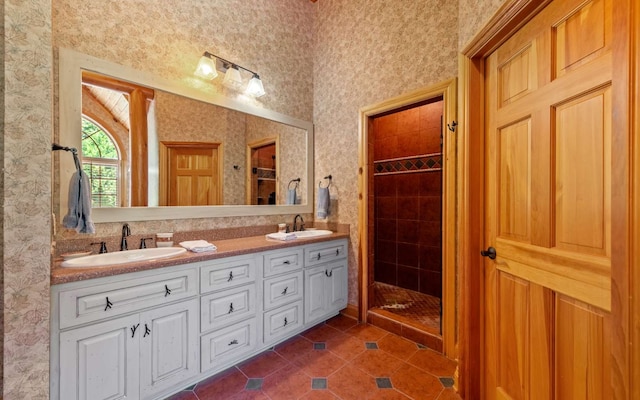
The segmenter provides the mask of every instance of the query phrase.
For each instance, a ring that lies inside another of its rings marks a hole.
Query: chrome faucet
[[[122,251],[127,250],[127,241],[126,237],[131,235],[130,226],[126,223],[124,223],[122,229],[121,243],[120,250]]]
[[[304,229],[304,221],[301,215],[299,214],[298,214],[294,217],[293,226],[293,230],[294,232],[299,231],[303,231]],[[297,224],[298,218],[300,219],[300,225]]]

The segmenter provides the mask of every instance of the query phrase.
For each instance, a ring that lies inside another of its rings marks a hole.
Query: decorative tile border
[[[374,176],[411,172],[430,171],[440,171],[442,168],[442,153],[431,154],[384,160],[374,161]]]

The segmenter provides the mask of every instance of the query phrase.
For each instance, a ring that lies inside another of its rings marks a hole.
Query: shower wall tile
[[[376,228],[375,226],[377,237],[383,240],[387,240],[395,242],[397,239],[397,219],[375,219]]]
[[[397,263],[397,251],[396,253],[397,247],[395,241],[382,240],[377,240],[377,252],[375,253],[376,259],[384,262],[393,263]]]
[[[420,229],[419,225],[416,221],[406,220],[398,220],[398,227],[397,238],[398,242],[413,243],[418,243],[420,236]]]
[[[374,265],[374,275],[375,281],[389,284],[394,285],[398,285],[397,278],[397,263],[389,263],[377,260],[375,260]]]
[[[419,197],[420,201],[420,217],[419,217],[421,221],[441,221],[442,215],[442,198],[439,196],[422,196],[424,197]]]
[[[397,271],[397,286],[415,291],[419,291],[420,277],[421,272],[418,268],[406,267],[398,264]]]
[[[441,246],[432,246],[420,244],[419,249],[419,263],[420,269],[429,270],[435,272],[440,272],[442,268],[442,251]]]
[[[420,178],[420,184],[419,184],[421,196],[441,196],[442,190],[442,176],[441,172],[429,172],[425,173],[418,174]]]
[[[442,294],[442,276],[441,272],[437,272],[420,269],[419,274],[419,284],[420,286],[419,291],[422,293],[426,293],[441,298]]]
[[[419,246],[418,244],[404,243],[397,243],[397,264],[409,267],[418,268],[420,259]]]
[[[416,196],[409,196],[405,197],[397,197],[397,215],[398,219],[407,220],[416,220],[420,219],[420,207],[421,201],[420,197]]]
[[[395,175],[397,178],[397,197],[412,196],[418,196],[420,193],[421,175],[424,175],[426,173],[408,173],[404,174]]]

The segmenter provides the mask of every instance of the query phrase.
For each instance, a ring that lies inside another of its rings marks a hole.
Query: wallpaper
[[[314,120],[316,136],[315,180],[330,174],[334,177],[330,190],[332,201],[330,219],[351,225],[351,241],[349,271],[349,304],[358,305],[358,138],[359,109],[395,96],[457,76],[457,3],[444,0],[415,1],[409,0],[386,1],[382,0],[320,0],[318,4],[316,36],[314,103]]]
[[[7,0],[3,2],[4,15],[4,77],[3,190],[3,230],[2,239],[3,259],[3,375],[3,392],[5,400],[48,399],[49,353],[49,297],[51,230],[50,220],[51,212],[51,152],[52,106],[51,75],[52,71],[51,43],[51,3],[43,0]]]
[[[474,35],[498,8],[500,0],[421,1],[405,0],[321,0],[313,4],[307,0],[218,0],[214,2],[175,1],[160,7],[151,7],[149,1],[129,0],[110,2],[95,0],[7,0],[2,3],[4,101],[3,105],[4,139],[0,144],[3,163],[3,230],[2,234],[4,326],[3,333],[3,399],[48,399],[49,305],[50,248],[52,243],[51,210],[52,166],[50,148],[57,110],[56,95],[57,49],[61,46],[153,73],[213,92],[222,90],[219,85],[193,79],[192,71],[204,49],[226,57],[261,74],[267,94],[255,104],[316,123],[316,181],[331,173],[333,178],[330,222],[352,223],[349,268],[349,302],[357,305],[357,129],[359,108],[457,75],[457,49]],[[134,232],[158,232],[173,228],[181,231],[276,223],[292,216],[155,221],[131,224]],[[100,235],[117,235],[122,225],[113,223],[98,225]],[[458,3],[461,10],[458,23]]]

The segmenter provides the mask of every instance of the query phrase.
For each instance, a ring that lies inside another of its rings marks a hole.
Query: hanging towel
[[[95,233],[95,227],[91,219],[91,196],[90,183],[87,175],[83,172],[77,155],[74,152],[73,156],[76,167],[76,171],[72,176],[69,186],[68,208],[68,212],[63,219],[63,227],[73,229],[80,233]]]
[[[297,195],[295,187],[294,189],[288,189],[287,192],[286,204],[288,205],[292,205],[296,204],[296,197]]]
[[[328,187],[324,188],[319,186],[318,190],[317,203],[317,218],[321,219],[325,219],[329,215],[330,199],[330,193]]]
[[[218,248],[213,244],[204,240],[194,240],[192,241],[186,241],[178,243],[183,247],[190,251],[197,253],[203,252],[214,251]]]

